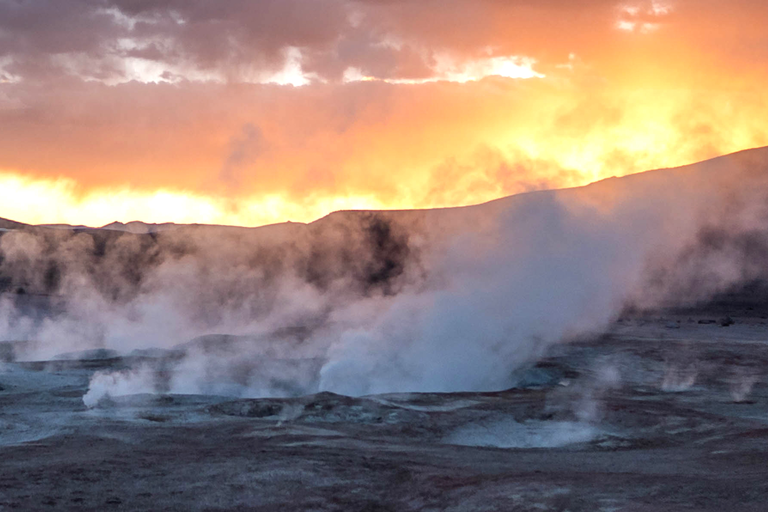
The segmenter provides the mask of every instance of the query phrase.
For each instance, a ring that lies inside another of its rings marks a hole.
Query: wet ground
[[[734,317],[734,324],[724,328],[719,317],[677,315],[624,317],[608,335],[554,347],[543,360],[517,372],[518,387],[493,393],[403,394],[352,398],[326,393],[287,399],[236,399],[212,396],[139,394],[104,398],[88,409],[83,402],[93,372],[133,366],[137,361],[107,353],[92,353],[93,359],[3,363],[0,381],[0,510],[68,509],[73,510],[377,510],[695,511],[766,510],[768,489],[768,327],[760,316]]]

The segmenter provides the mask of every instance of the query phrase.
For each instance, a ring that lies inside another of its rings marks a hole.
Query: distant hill
[[[179,225],[172,223],[147,223],[139,221],[133,221],[126,223],[116,221],[102,227],[102,229],[127,232],[135,234],[143,234],[154,233],[179,227]]]
[[[18,222],[2,218],[0,218],[0,229],[19,229],[25,227],[29,225]]]
[[[0,229],[17,229],[29,227],[121,232],[139,235],[193,229],[210,234],[212,230],[223,228],[234,230],[257,230],[270,233],[274,236],[279,231],[284,231],[284,235],[294,236],[298,232],[351,222],[374,215],[411,225],[420,224],[425,228],[452,231],[475,228],[478,221],[495,217],[496,213],[514,205],[524,204],[543,196],[564,198],[593,197],[620,199],[621,196],[636,195],[641,191],[650,197],[663,195],[678,188],[681,193],[696,193],[705,189],[720,186],[728,186],[729,182],[741,179],[752,179],[761,174],[768,176],[768,146],[743,151],[680,167],[652,170],[616,178],[608,178],[585,186],[565,189],[543,190],[507,196],[476,205],[427,209],[395,210],[343,210],[334,212],[308,224],[288,222],[250,228],[223,225],[207,224],[148,223],[140,221],[122,222],[117,221],[98,228],[60,224],[46,224],[34,226],[6,219],[0,218]]]

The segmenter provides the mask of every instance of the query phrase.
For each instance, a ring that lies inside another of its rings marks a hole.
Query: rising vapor
[[[94,375],[86,400],[89,406],[110,395],[140,392],[214,394],[248,397],[303,395],[323,390],[355,395],[401,391],[473,391],[505,389],[515,384],[514,370],[541,357],[551,345],[604,331],[627,307],[649,308],[698,302],[737,285],[767,276],[759,261],[768,253],[765,201],[768,196],[768,150],[760,148],[685,167],[606,180],[581,188],[523,194],[472,207],[437,210],[376,212],[339,212],[308,225],[290,223],[253,229],[207,226],[163,226],[142,235],[116,229],[62,229],[12,226],[0,236],[0,333],[7,359],[25,360],[76,357],[79,350],[106,349],[134,357],[133,367]]]

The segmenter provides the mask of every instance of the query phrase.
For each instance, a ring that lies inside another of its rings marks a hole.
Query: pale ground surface
[[[93,371],[136,365],[131,358],[35,363],[5,362],[0,377],[0,510],[68,509],[73,510],[333,510],[708,511],[763,511],[768,503],[768,322],[756,313],[738,317],[732,327],[700,323],[718,316],[676,314],[622,318],[608,336],[555,347],[536,367],[520,372],[520,388],[496,393],[406,394],[351,398],[328,394],[289,399],[235,400],[226,397],[137,395],[108,400],[89,410],[81,401]]]

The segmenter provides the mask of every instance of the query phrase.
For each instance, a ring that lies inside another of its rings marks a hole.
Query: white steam
[[[495,231],[465,238],[453,246],[435,271],[446,279],[442,287],[396,296],[370,324],[344,331],[330,347],[329,360],[321,372],[321,389],[353,395],[412,390],[443,392],[465,390],[502,389],[512,384],[511,370],[523,363],[535,359],[550,345],[571,336],[604,328],[617,313],[641,270],[635,255],[641,248],[642,239],[628,245],[610,222],[591,211],[573,212],[554,198],[541,196],[536,200],[504,212]],[[482,244],[486,246],[478,253],[471,249]],[[494,244],[489,247],[486,238],[493,236]]]
[[[53,252],[39,233],[12,231],[0,236],[0,280],[9,275],[30,290],[43,289],[53,259],[60,274],[56,294],[46,299],[50,314],[36,315],[34,294],[14,298],[8,293],[0,294],[0,340],[25,341],[26,357],[48,358],[63,352],[101,347],[126,352],[155,347],[169,349],[203,334],[239,335],[206,345],[183,346],[159,366],[128,373],[96,374],[86,399],[92,405],[104,396],[133,392],[183,392],[250,396],[291,395],[326,390],[349,395],[410,391],[500,390],[514,384],[513,369],[540,356],[552,344],[604,330],[629,302],[642,306],[703,298],[745,279],[764,276],[765,268],[746,264],[743,251],[728,248],[727,241],[743,234],[766,236],[766,151],[731,156],[686,168],[610,180],[579,189],[527,194],[472,208],[384,216],[389,224],[360,229],[365,217],[354,213],[338,214],[311,226],[285,225],[253,231],[219,228],[166,230],[152,239],[129,234],[107,240],[105,250],[91,234],[59,234]],[[700,240],[703,230],[725,238],[725,246]]]
[[[466,446],[478,446],[504,448],[556,448],[573,444],[589,442],[597,438],[600,433],[596,427],[586,423],[567,421],[531,421],[520,423],[510,419],[500,419],[492,422],[472,424],[459,428],[443,439],[444,443]]]
[[[91,379],[88,392],[83,397],[83,401],[86,406],[90,408],[95,407],[102,399],[139,394],[147,394],[156,392],[156,387],[152,384],[153,374],[147,367],[143,367],[136,370],[112,372],[97,371]]]

